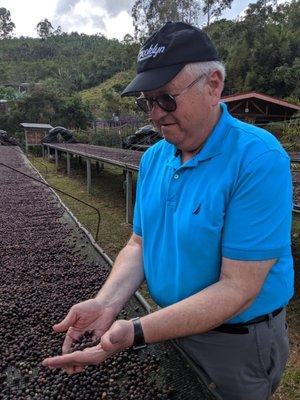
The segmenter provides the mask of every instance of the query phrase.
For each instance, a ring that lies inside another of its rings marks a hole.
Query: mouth
[[[174,123],[170,123],[166,124],[162,124],[159,126],[163,127],[166,127],[171,126],[176,124]]]

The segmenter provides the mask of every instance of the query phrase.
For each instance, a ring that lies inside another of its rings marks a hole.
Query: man
[[[184,23],[167,23],[146,42],[139,54],[137,76],[124,91],[124,95],[141,94],[137,102],[160,130],[164,138],[144,154],[140,167],[132,237],[118,256],[110,277],[95,299],[88,300],[72,307],[65,319],[53,328],[58,332],[67,331],[62,356],[46,359],[44,365],[52,367],[63,367],[70,373],[82,371],[85,365],[99,363],[112,354],[131,346],[140,347],[146,344],[176,338],[178,343],[203,370],[216,395],[225,400],[267,400],[277,387],[287,359],[288,346],[284,307],[293,294],[293,271],[290,244],[291,212],[291,181],[288,156],[274,137],[266,131],[234,119],[219,101],[223,88],[225,71],[209,38],[200,30]],[[139,319],[113,321],[117,314],[146,277],[150,293],[162,309]],[[87,330],[93,330],[101,339],[101,344],[85,351],[68,354],[72,343]]]

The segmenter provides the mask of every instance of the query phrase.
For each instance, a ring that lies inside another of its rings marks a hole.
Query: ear
[[[212,105],[217,105],[220,100],[221,96],[224,86],[224,84],[221,72],[218,70],[214,70],[208,77],[207,81],[209,94],[211,97],[212,101]]]

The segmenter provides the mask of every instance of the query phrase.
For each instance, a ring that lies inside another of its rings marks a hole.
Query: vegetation
[[[181,21],[195,25],[199,25],[200,16],[207,16],[207,25],[208,27],[213,16],[217,17],[221,15],[224,9],[230,7],[233,0],[204,0],[200,2],[196,0],[179,0],[175,1],[169,0],[162,1],[156,0],[136,0],[132,9],[132,14],[135,31],[135,38],[143,42],[145,38],[151,34],[165,23],[169,21]]]
[[[121,98],[120,95],[121,91],[128,85],[135,75],[135,70],[133,69],[118,73],[98,86],[92,88],[81,92],[81,96],[84,101],[88,102],[95,116],[104,119],[111,119],[112,114],[115,113],[126,115],[135,115],[138,111],[135,105],[134,99],[130,97]]]
[[[0,99],[10,100],[10,114],[0,116],[0,128],[12,131],[18,128],[18,124],[25,121],[61,124],[71,128],[85,129],[94,119],[111,119],[113,114],[120,116],[136,116],[137,112],[133,99],[121,98],[120,94],[135,74],[136,58],[140,45],[133,37],[127,34],[122,42],[108,39],[102,35],[68,34],[61,31],[60,27],[54,29],[50,21],[45,19],[36,26],[40,39],[26,38],[12,38],[4,27],[0,24],[1,46],[0,51]],[[180,0],[176,2],[151,0],[143,1],[137,0],[133,8],[134,21],[142,36],[157,28],[170,18],[196,23],[199,15],[206,15],[209,20],[204,28],[217,46],[220,56],[227,68],[227,77],[224,94],[229,94],[248,91],[257,91],[299,103],[300,93],[299,83],[300,73],[300,59],[297,53],[299,32],[300,0],[296,0],[275,6],[273,1],[261,0],[249,5],[243,18],[233,21],[218,19],[225,7],[230,7],[231,0],[207,0],[201,3],[203,7],[197,11],[198,2],[191,0]],[[1,85],[26,82],[29,89],[25,94]],[[0,8],[0,22],[2,17],[9,21],[9,10]]]
[[[67,126],[71,129],[75,129],[79,128],[86,129],[93,117],[88,105],[82,101],[81,97],[77,93],[70,96],[60,96],[56,91],[42,85],[36,87],[30,91],[28,95],[22,97],[10,103],[10,110],[8,114],[0,114],[0,125],[2,129],[12,132],[20,130],[20,122],[35,122],[48,123],[54,126],[57,125]]]
[[[98,243],[113,260],[128,240],[131,230],[131,226],[125,222],[126,209],[125,204],[125,197],[123,189],[124,176],[121,168],[105,165],[105,169],[101,171],[99,176],[96,176],[95,165],[92,163],[93,177],[93,182],[91,195],[86,192],[86,183],[85,168],[80,168],[72,159],[72,178],[67,177],[65,173],[65,164],[61,163],[58,174],[54,163],[40,158],[31,157],[30,160],[33,164],[42,174],[48,183],[88,203],[99,209],[101,217],[100,234]],[[70,198],[70,197],[59,194],[62,199],[79,220],[94,236],[97,228],[97,220],[95,211]]]
[[[0,39],[12,37],[11,36],[12,32],[15,27],[15,25],[11,20],[11,18],[10,11],[3,7],[1,7],[0,10]]]
[[[26,38],[18,38],[5,39],[1,40],[0,57],[0,83],[24,82],[41,83],[55,88],[57,92],[68,95],[78,91],[98,85],[118,72],[128,70],[134,65],[138,47],[137,43],[121,42],[114,39],[110,40],[101,35],[87,35],[74,32],[70,34],[63,33],[59,34],[54,34],[48,32],[46,27],[42,39]]]
[[[300,97],[299,79],[300,75],[300,60],[297,51],[298,45],[300,4],[299,0],[273,7],[270,5],[264,6],[265,0],[260,0],[254,4],[250,4],[243,19],[235,22],[222,19],[211,24],[206,30],[217,46],[220,56],[224,60],[227,67],[227,80],[224,94],[230,94],[238,92],[256,91],[275,96],[284,98],[289,96]]]
[[[61,28],[62,27],[58,27],[55,31],[51,23],[48,19],[44,19],[38,23],[36,29],[39,36],[39,37],[44,39],[48,38],[52,36],[58,35],[62,33]]]

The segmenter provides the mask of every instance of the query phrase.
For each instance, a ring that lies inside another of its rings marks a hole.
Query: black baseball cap
[[[186,64],[194,62],[199,62],[219,60],[218,54],[216,49],[212,42],[205,32],[189,24],[181,22],[167,22],[163,27],[154,33],[145,43],[138,54],[137,63],[137,75],[129,85],[122,91],[122,96],[128,96],[136,94],[142,91],[148,91],[157,89],[163,86],[172,80]]]

